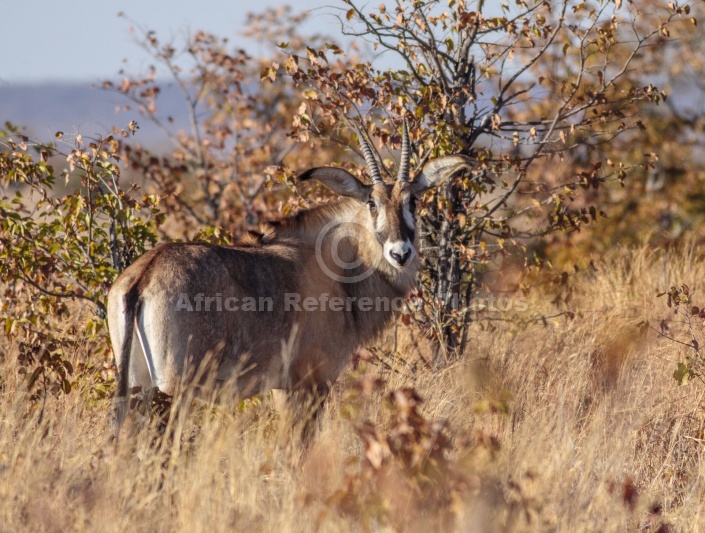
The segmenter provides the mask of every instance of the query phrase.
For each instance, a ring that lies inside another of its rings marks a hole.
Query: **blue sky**
[[[98,0],[0,0],[0,84],[4,86],[45,81],[97,82],[109,78],[115,78],[125,59],[129,59],[132,66],[142,66],[148,62],[144,53],[135,43],[129,32],[129,22],[117,15],[121,11],[143,27],[156,30],[159,36],[166,38],[200,29],[230,38],[235,44],[241,40],[236,33],[242,30],[248,12],[289,3],[295,5],[297,10],[312,10],[310,26],[316,31],[333,35],[338,33],[339,27],[332,14],[331,4],[343,4],[334,0],[294,0],[290,2],[279,0],[232,1],[202,0],[123,0],[115,3]],[[252,50],[251,42],[247,49]]]

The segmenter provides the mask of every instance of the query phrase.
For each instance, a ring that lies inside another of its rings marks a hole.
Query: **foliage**
[[[705,368],[705,360],[700,346],[705,342],[705,308],[701,308],[695,305],[690,288],[686,285],[674,286],[667,292],[658,293],[658,297],[667,296],[667,306],[672,309],[675,318],[665,319],[660,322],[659,334],[674,342],[689,349],[684,360],[677,363],[677,369],[673,372],[673,377],[681,386],[696,378],[703,384],[703,372]]]
[[[472,437],[462,437],[453,442],[447,422],[429,421],[421,412],[422,399],[413,387],[387,391],[382,402],[390,419],[383,428],[371,421],[362,419],[364,401],[374,400],[385,387],[384,381],[367,373],[347,390],[347,404],[343,411],[354,423],[357,435],[364,443],[364,460],[351,459],[343,485],[326,499],[327,506],[343,514],[362,517],[365,523],[403,523],[401,507],[409,500],[417,500],[421,506],[417,512],[437,514],[447,528],[454,522],[454,505],[467,493],[479,493],[489,481],[478,476],[481,470],[475,460],[479,454],[491,464],[500,446],[496,438],[478,429]]]
[[[89,345],[97,358],[109,356],[104,324],[107,289],[118,272],[156,242],[156,229],[164,219],[158,208],[159,198],[153,195],[136,196],[137,187],[120,187],[120,138],[128,137],[130,129],[118,130],[111,136],[86,142],[79,136],[69,144],[59,131],[53,144],[33,144],[12,125],[0,133],[0,162],[2,185],[5,191],[0,199],[0,274],[4,295],[0,316],[6,337],[19,343],[22,367],[32,399],[35,403],[44,392],[67,393],[73,389],[74,370],[67,356],[80,345]],[[57,176],[49,160],[63,161],[69,167]],[[57,177],[63,178],[63,187],[57,186]],[[93,364],[82,368],[97,369]]]
[[[641,115],[644,104],[660,104],[667,96],[647,80],[638,66],[650,62],[653,49],[663,47],[675,25],[692,24],[689,6],[664,5],[660,11],[648,9],[650,2],[531,2],[491,6],[478,2],[450,1],[446,9],[439,1],[397,3],[393,10],[382,4],[374,11],[349,0],[341,20],[346,35],[364,39],[399,59],[403,67],[378,70],[370,63],[355,63],[341,71],[341,46],[307,47],[305,56],[292,50],[285,59],[277,60],[262,76],[274,82],[287,75],[303,90],[304,101],[293,121],[293,135],[300,140],[323,134],[340,143],[352,144],[342,127],[354,120],[372,120],[371,132],[388,150],[398,147],[400,117],[409,119],[417,166],[434,157],[459,151],[473,154],[478,163],[474,176],[463,176],[419,205],[424,224],[425,259],[424,304],[415,318],[436,333],[440,345],[452,353],[465,347],[472,314],[465,311],[474,295],[481,291],[482,274],[510,253],[534,248],[537,236],[574,232],[606,215],[597,192],[608,181],[624,184],[629,170],[654,166],[655,155],[637,161],[620,159],[616,138],[644,127]],[[611,158],[599,147],[610,146]]]
[[[128,100],[124,110],[138,109],[144,119],[158,125],[174,148],[168,154],[156,155],[143,146],[124,146],[123,159],[130,172],[146,180],[163,198],[163,206],[172,219],[164,228],[164,235],[190,238],[205,226],[220,227],[233,234],[241,233],[263,219],[290,213],[303,203],[299,197],[292,198],[294,171],[301,171],[305,164],[283,165],[283,159],[296,148],[300,158],[310,165],[326,161],[326,150],[322,155],[316,147],[299,147],[286,136],[290,121],[300,103],[299,97],[290,84],[258,86],[265,59],[252,57],[245,50],[233,48],[226,39],[199,30],[182,43],[162,42],[156,34],[135,24],[132,29],[142,47],[155,62],[147,74],[126,75],[118,85],[106,80],[102,88],[122,94]],[[293,33],[305,16],[291,14],[290,8],[269,9],[260,16],[251,15],[246,35],[259,41],[272,42],[273,35],[288,39],[290,47],[303,47],[302,38]],[[160,84],[158,74],[167,74],[182,93],[190,125],[189,130],[176,132],[170,126],[171,119],[159,113]],[[318,42],[314,35],[308,42]]]

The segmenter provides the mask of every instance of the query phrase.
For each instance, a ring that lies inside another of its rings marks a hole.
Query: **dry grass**
[[[108,404],[89,404],[77,393],[47,402],[42,423],[37,425],[37,413],[27,416],[22,387],[10,356],[3,364],[4,383],[0,403],[0,529],[10,531],[218,531],[233,530],[297,531],[434,530],[485,531],[661,531],[705,531],[705,415],[702,382],[678,388],[671,375],[684,349],[643,329],[645,319],[655,323],[667,315],[664,301],[655,299],[656,290],[682,281],[697,290],[705,275],[705,265],[690,252],[671,256],[643,251],[621,253],[615,260],[576,277],[571,307],[578,313],[574,320],[562,318],[523,326],[514,320],[477,330],[465,360],[441,370],[429,370],[406,348],[406,361],[393,362],[391,370],[368,364],[342,381],[327,408],[320,433],[308,453],[301,453],[268,401],[252,402],[230,410],[202,407],[172,424],[180,433],[170,439],[155,439],[155,429],[142,430],[116,443],[111,440]],[[447,420],[450,440],[445,458],[430,469],[403,468],[403,458],[394,454],[377,470],[365,458],[365,447],[356,430],[366,419],[374,423],[366,429],[393,440],[400,430],[399,414],[384,401],[389,391],[413,386],[425,400],[419,409],[426,421]],[[530,309],[514,319],[543,312],[553,315],[551,288],[530,294]],[[360,383],[372,386],[371,377],[382,374],[383,389],[359,394]]]

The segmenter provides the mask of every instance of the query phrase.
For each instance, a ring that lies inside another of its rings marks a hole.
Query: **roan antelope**
[[[156,389],[173,396],[183,377],[191,375],[205,360],[213,363],[217,382],[233,381],[239,395],[247,396],[277,388],[314,395],[321,405],[330,387],[356,350],[380,332],[415,284],[420,265],[416,250],[416,197],[460,171],[470,169],[471,159],[458,154],[429,161],[413,181],[409,180],[411,143],[404,123],[398,179],[392,184],[385,183],[371,150],[362,133],[358,133],[372,183],[366,185],[342,168],[324,167],[307,170],[298,180],[317,180],[344,198],[262,226],[262,233],[238,246],[228,247],[199,243],[163,243],[140,257],[115,280],[108,297],[108,324],[119,373],[116,414],[118,427],[125,416],[128,392],[137,387],[145,391]]]

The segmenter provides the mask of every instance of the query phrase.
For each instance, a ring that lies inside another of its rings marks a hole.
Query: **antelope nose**
[[[407,262],[411,255],[411,248],[405,250],[400,254],[391,250],[390,252],[391,257],[401,266],[402,266]]]

